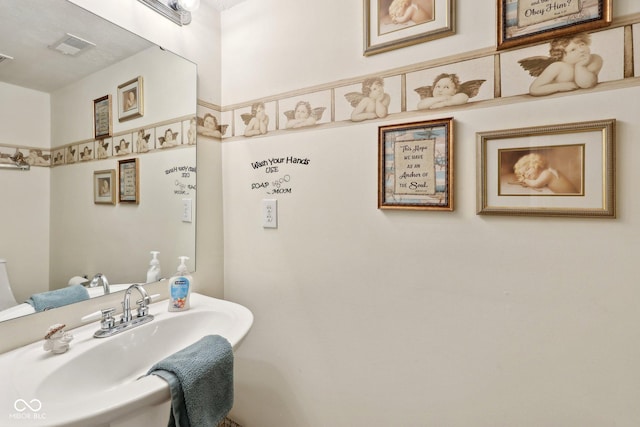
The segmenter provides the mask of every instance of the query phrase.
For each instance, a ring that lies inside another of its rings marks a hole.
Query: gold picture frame
[[[131,159],[120,160],[118,161],[119,171],[119,203],[126,203],[139,204],[140,200],[139,193],[139,183],[140,179],[139,174],[139,165],[138,158],[129,158]]]
[[[94,204],[108,204],[115,205],[116,201],[115,195],[116,179],[116,173],[114,169],[94,171],[93,177],[94,199]]]
[[[143,81],[142,75],[137,77],[118,86],[118,112],[119,121],[121,122],[144,116],[144,104]]]
[[[612,18],[612,0],[591,0],[560,2],[542,2],[538,0],[498,0],[497,7],[497,49],[504,49],[538,42],[582,32],[587,32],[610,25]]]
[[[378,209],[436,210],[443,211],[453,211],[453,118],[440,119],[379,127],[378,144]]]
[[[483,132],[477,133],[477,215],[489,215],[554,216],[600,218],[615,218],[615,119],[593,121]]]
[[[94,137],[97,139],[103,138],[111,136],[113,131],[112,110],[112,100],[111,95],[105,95],[105,96],[98,98],[93,101],[93,111]]]
[[[364,0],[364,57],[448,36],[455,34],[455,0],[414,0],[412,8],[399,6],[399,0]]]

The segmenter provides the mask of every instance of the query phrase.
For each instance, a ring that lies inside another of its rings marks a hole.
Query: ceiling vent
[[[85,50],[95,46],[95,44],[71,34],[67,33],[64,37],[49,47],[60,52],[64,54],[73,56],[77,55]]]
[[[1,63],[5,61],[13,60],[14,58],[10,56],[0,53],[0,63]]]

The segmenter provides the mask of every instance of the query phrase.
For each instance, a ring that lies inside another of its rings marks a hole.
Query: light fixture
[[[189,24],[191,21],[191,13],[197,10],[200,4],[200,0],[138,0],[170,20],[180,26]]]

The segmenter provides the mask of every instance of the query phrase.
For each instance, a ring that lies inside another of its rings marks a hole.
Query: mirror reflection
[[[0,245],[0,305],[0,321],[126,288],[127,284],[146,282],[153,251],[158,251],[160,278],[171,276],[178,264],[178,256],[187,256],[189,270],[195,270],[196,154],[196,65],[64,0],[22,0],[18,2],[0,2],[0,164],[9,166],[0,168],[1,221],[5,225]],[[21,170],[10,166],[18,156],[30,165],[29,170]],[[89,285],[98,273],[108,281],[108,287],[102,282]]]

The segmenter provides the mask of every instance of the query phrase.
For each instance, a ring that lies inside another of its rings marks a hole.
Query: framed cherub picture
[[[118,117],[120,122],[144,116],[143,78],[141,75],[118,86]]]
[[[498,25],[497,32],[497,48],[502,49],[570,35],[575,33],[589,31],[610,25],[612,18],[611,0],[572,0],[562,2],[546,0],[497,0]]]
[[[564,216],[571,217],[615,217],[615,119],[483,132],[477,134],[477,214],[488,215]]]
[[[364,0],[364,55],[369,56],[455,34],[455,0]]]
[[[110,204],[114,205],[116,203],[115,194],[115,190],[116,184],[115,179],[116,173],[114,169],[108,170],[95,171],[93,180],[94,194],[94,204]]]

